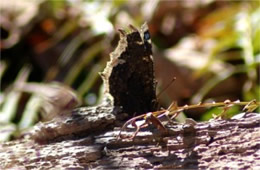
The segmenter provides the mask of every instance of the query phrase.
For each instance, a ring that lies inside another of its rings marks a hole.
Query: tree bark
[[[79,134],[61,139],[52,141],[42,144],[26,138],[4,143],[0,145],[0,169],[14,168],[23,169],[65,169],[69,168],[84,169],[88,168],[103,169],[142,168],[199,169],[211,168],[222,169],[260,169],[260,153],[259,149],[260,145],[260,115],[255,113],[251,113],[243,117],[240,113],[240,117],[227,120],[213,120],[209,122],[203,122],[193,125],[188,123],[180,124],[168,124],[169,134],[162,134],[152,128],[148,128],[138,133],[134,140],[126,139],[118,139],[117,136],[119,131],[118,127],[108,130],[104,129],[100,132]],[[110,121],[104,115],[103,120]]]

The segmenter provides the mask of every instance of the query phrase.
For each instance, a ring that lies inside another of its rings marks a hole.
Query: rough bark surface
[[[134,140],[124,139],[117,139],[119,128],[108,130],[103,129],[103,132],[93,133],[89,132],[81,137],[78,135],[65,139],[41,144],[30,139],[24,139],[8,142],[0,145],[0,169],[10,168],[33,169],[48,169],[53,168],[57,169],[74,168],[93,168],[97,169],[130,168],[169,168],[173,169],[178,168],[185,169],[189,168],[196,169],[214,168],[227,169],[260,169],[260,115],[255,113],[250,113],[245,117],[235,118],[228,120],[213,120],[209,122],[198,123],[194,125],[189,123],[168,125],[169,134],[160,134],[156,129],[148,128],[138,134]]]
[[[124,55],[125,59],[118,56],[116,60],[121,59],[118,64],[112,64],[116,57],[112,55],[110,63],[103,74],[103,78],[105,82],[107,90],[104,100],[101,105],[94,107],[84,107],[75,109],[67,114],[47,122],[37,124],[32,132],[28,132],[23,138],[13,141],[0,144],[0,169],[85,169],[89,168],[102,169],[112,169],[116,168],[125,169],[145,168],[178,169],[204,169],[208,168],[225,169],[260,169],[260,115],[256,113],[240,114],[231,119],[225,120],[214,119],[208,122],[203,122],[197,123],[188,118],[185,123],[164,122],[168,132],[162,133],[152,126],[142,129],[133,140],[129,139],[122,139],[118,138],[118,134],[123,121],[127,116],[132,115],[134,110],[129,107],[131,103],[123,94],[124,89],[116,88],[112,90],[112,87],[119,86],[113,82],[109,88],[110,82],[115,80],[117,73],[122,76],[121,68],[139,68],[134,66],[121,67],[115,67],[126,62],[136,63],[126,58],[130,57],[125,55],[135,49],[130,48]],[[135,92],[135,88],[142,88],[145,92],[140,95],[146,95],[146,92],[152,93],[150,97],[146,98],[145,107],[137,108],[145,101],[137,100],[137,104],[132,106],[139,112],[145,109],[153,109],[154,105],[155,86],[153,78],[146,77],[151,75],[152,58],[150,56],[144,59],[148,67],[142,70],[150,70],[148,74],[142,74],[138,71],[132,70],[130,75],[126,76],[120,83],[129,83],[123,87],[130,93]],[[128,34],[121,32],[121,36],[127,39],[129,35],[135,34],[139,33],[141,39],[134,39],[129,42],[139,44],[144,51],[149,50],[145,44],[148,43],[149,36],[145,30],[139,31],[132,27],[132,32]],[[134,78],[139,79],[141,75],[144,75],[145,82],[137,81],[128,81]],[[124,136],[133,135],[134,131],[123,131]],[[137,94],[128,94],[127,97],[136,97],[139,99]],[[120,95],[125,102],[120,103]],[[117,89],[121,92],[111,92]],[[150,86],[147,89],[144,85]],[[149,99],[151,103],[146,103]],[[118,52],[121,57],[122,53]]]

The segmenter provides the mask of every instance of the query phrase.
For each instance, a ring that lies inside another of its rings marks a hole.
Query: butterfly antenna
[[[173,77],[173,78],[162,90],[159,94],[156,95],[158,96],[156,96],[158,100],[159,98],[164,91],[165,93],[166,88],[167,90],[168,88],[176,79],[176,77]]]

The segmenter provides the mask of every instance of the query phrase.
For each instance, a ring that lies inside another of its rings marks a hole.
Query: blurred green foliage
[[[201,120],[204,121],[209,120],[213,118],[215,117],[213,116],[218,116],[223,112],[223,108],[217,107],[213,107],[215,108],[209,108],[208,111],[207,111],[201,116]],[[228,117],[232,117],[233,116],[241,110],[239,107],[240,106],[233,106],[233,107],[229,109],[226,113],[227,118]]]
[[[205,94],[221,81],[228,78],[233,75],[239,73],[246,73],[248,78],[243,86],[243,95],[245,100],[250,100],[255,99],[260,100],[260,96],[258,95],[257,91],[259,91],[259,79],[257,76],[257,71],[259,71],[259,61],[260,50],[259,45],[260,39],[259,35],[260,29],[260,10],[259,6],[246,6],[242,4],[235,4],[230,6],[217,10],[203,19],[200,24],[200,36],[205,39],[212,38],[217,41],[209,56],[207,64],[199,70],[198,74],[202,73],[206,73],[207,69],[212,66],[210,65],[218,60],[228,63],[236,61],[243,60],[242,64],[233,65],[229,65],[223,70],[217,74],[205,84],[194,98],[198,97],[199,102],[202,99],[204,94]],[[233,52],[236,55],[232,55]]]

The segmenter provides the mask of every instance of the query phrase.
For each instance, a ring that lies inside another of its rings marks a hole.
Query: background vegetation
[[[43,0],[33,1],[25,0],[1,1],[1,15],[0,19],[1,33],[1,40],[0,44],[1,52],[0,75],[1,80],[0,103],[1,108],[0,117],[0,140],[8,140],[18,132],[30,127],[38,121],[47,118],[42,113],[47,113],[61,107],[52,103],[53,99],[58,96],[63,99],[73,96],[68,94],[77,94],[82,106],[96,105],[102,97],[102,82],[98,73],[104,69],[106,63],[109,59],[109,54],[116,47],[119,37],[116,29],[121,28],[126,29],[129,24],[139,27],[144,21],[148,23],[152,38],[154,55],[156,76],[158,83],[158,92],[170,82],[174,76],[178,79],[158,98],[165,108],[173,101],[178,101],[179,105],[190,104],[201,102],[232,100],[249,101],[253,99],[260,100],[259,72],[260,54],[260,5],[258,1],[217,1],[213,0],[181,1],[115,1]],[[197,110],[186,112],[182,116],[187,116],[199,120],[207,120],[211,118],[213,113],[218,114],[222,110],[214,108],[206,110]],[[235,107],[228,111],[230,115],[238,113],[239,108]]]

